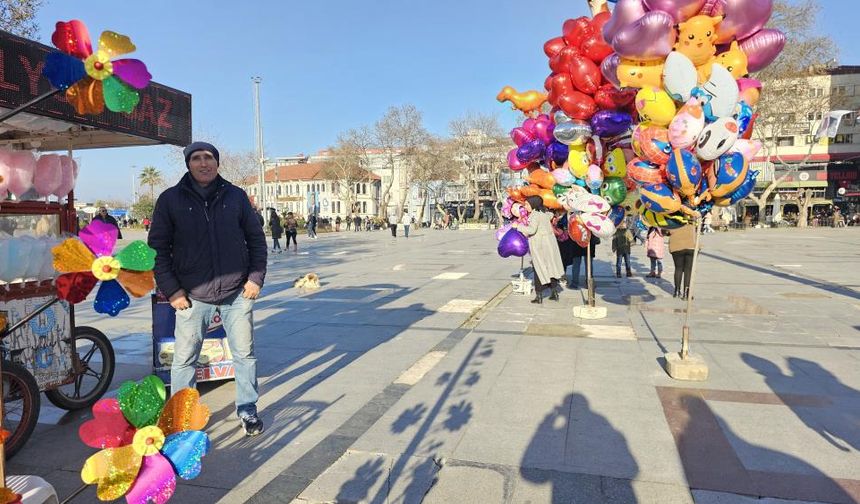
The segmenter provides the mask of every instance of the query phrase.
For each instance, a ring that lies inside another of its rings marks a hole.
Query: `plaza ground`
[[[244,438],[233,413],[233,382],[204,383],[200,388],[213,414],[207,429],[213,444],[197,480],[179,482],[173,502],[570,503],[644,503],[859,502],[860,494],[860,228],[732,231],[704,236],[691,323],[693,351],[705,357],[711,374],[706,382],[678,382],[667,376],[661,364],[664,353],[679,350],[684,303],[672,297],[670,257],[662,280],[646,279],[647,261],[640,246],[633,251],[634,279],[616,279],[608,246],[599,246],[596,267],[598,304],[608,308],[608,318],[592,321],[573,319],[572,307],[584,303],[584,291],[564,290],[560,301],[535,305],[511,290],[509,281],[519,273],[520,260],[499,258],[492,232],[415,230],[409,238],[392,239],[387,232],[341,232],[310,241],[300,236],[299,255],[288,252],[270,257],[268,280],[255,310],[261,415],[268,429],[261,437]],[[44,405],[37,433],[7,467],[12,474],[39,474],[55,486],[62,500],[81,486],[79,470],[93,451],[77,440],[77,430],[89,412],[66,412]],[[86,307],[79,311],[79,323],[97,326],[114,341],[119,365],[113,386],[150,374],[151,324],[149,300],[139,300],[116,320],[97,317]],[[320,274],[323,288],[315,292],[296,292],[292,281],[310,271]],[[95,488],[89,487],[69,502],[95,503]]]

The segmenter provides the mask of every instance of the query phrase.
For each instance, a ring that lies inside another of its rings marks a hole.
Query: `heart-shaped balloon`
[[[557,102],[558,106],[569,116],[573,119],[584,120],[589,120],[597,110],[597,106],[592,97],[578,91],[573,90],[558,97]]]
[[[516,229],[512,228],[505,233],[499,242],[497,250],[500,256],[504,258],[512,256],[521,257],[525,256],[529,251],[528,241],[526,237]]]
[[[572,58],[570,64],[570,72],[574,86],[578,90],[588,95],[592,95],[597,90],[601,83],[601,73],[599,67],[592,61],[585,56],[577,55]]]
[[[547,41],[543,46],[545,54],[550,58],[556,55],[560,51],[567,45],[562,37],[557,37]]]
[[[521,163],[517,157],[518,148],[515,148],[508,152],[507,159],[508,165],[511,170],[516,171],[520,171],[524,169],[528,166],[528,163]]]
[[[571,120],[563,111],[558,109],[553,109],[552,114],[553,122],[557,125],[561,123],[570,121]]]
[[[508,223],[498,229],[495,233],[495,237],[497,241],[500,241],[502,238],[512,227],[510,223]]]
[[[659,60],[665,58],[672,50],[677,38],[674,19],[670,14],[660,11],[651,11],[633,23],[624,27],[617,32],[611,43],[614,50],[622,57],[640,60]]]
[[[86,422],[79,427],[79,436],[86,445],[95,448],[110,448],[131,445],[136,430],[126,421],[120,408],[119,403],[114,397],[97,401],[92,407],[93,419]]]
[[[545,144],[548,144],[554,140],[553,133],[554,126],[548,116],[542,116],[546,119],[540,119],[536,121],[535,128],[535,138],[541,141]]]
[[[576,145],[584,143],[592,134],[590,125],[583,121],[569,121],[557,123],[553,131],[554,137],[563,144],[570,145]]]
[[[552,161],[555,165],[559,166],[565,163],[569,154],[569,150],[568,146],[560,142],[554,140],[546,147],[545,158],[548,161]]]
[[[153,425],[157,422],[166,398],[166,392],[164,384],[158,377],[151,375],[138,382],[126,381],[120,387],[117,393],[117,400],[127,421],[138,428],[149,425]]]
[[[771,15],[773,7],[773,0],[726,0],[724,10],[725,16],[718,26],[717,31],[717,44],[724,44],[736,39],[742,40],[757,32],[764,27]]]
[[[644,16],[646,12],[646,8],[642,0],[619,0],[616,4],[609,21],[604,25],[602,30],[603,36],[606,41],[612,41],[616,35],[620,30]]]
[[[512,129],[510,133],[511,138],[518,147],[522,145],[535,139],[535,137],[529,133],[522,127],[517,127]]]
[[[571,46],[567,46],[561,50],[549,60],[549,66],[554,73],[561,74],[568,74],[570,71],[570,67],[572,59],[580,55],[580,51],[574,47]]]
[[[535,128],[536,124],[536,120],[533,118],[527,118],[523,123],[521,127],[529,134],[536,138],[536,132]]]
[[[724,12],[725,4],[726,0],[705,0],[702,8],[699,14],[709,16],[723,16]]]
[[[582,54],[596,64],[600,64],[606,57],[612,54],[613,50],[611,46],[605,42],[600,32],[595,31],[582,42],[581,47]]]
[[[657,10],[667,12],[675,19],[676,23],[680,23],[698,14],[704,5],[706,0],[643,0],[649,10]]]
[[[618,67],[620,63],[620,56],[616,53],[612,53],[603,60],[600,66],[601,73],[605,79],[616,87],[620,87],[620,82],[617,75]]]
[[[605,138],[617,136],[627,131],[632,123],[632,118],[629,113],[612,110],[602,110],[595,113],[590,122],[593,134],[599,137]]]
[[[756,72],[765,68],[776,59],[784,47],[786,42],[786,37],[781,31],[773,29],[763,29],[742,41],[740,44],[741,51],[747,55],[748,59],[748,71],[752,72]]]
[[[636,89],[626,89],[622,90],[618,89],[611,84],[608,83],[601,86],[597,91],[594,96],[595,101],[599,108],[606,110],[619,110],[624,108],[633,103],[636,93]]]
[[[567,42],[568,46],[575,47],[579,47],[583,40],[594,31],[591,25],[591,20],[585,16],[574,19],[569,19],[564,22],[562,27],[563,39]]]
[[[545,145],[542,140],[537,139],[520,146],[516,151],[516,156],[520,163],[526,164],[534,162],[543,157],[545,149]]]

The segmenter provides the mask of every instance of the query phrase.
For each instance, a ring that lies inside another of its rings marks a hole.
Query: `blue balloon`
[[[517,149],[516,154],[517,160],[524,164],[531,163],[537,161],[543,157],[545,152],[545,144],[540,140],[534,140],[524,144]]]
[[[611,110],[602,110],[595,113],[592,117],[590,123],[593,134],[602,137],[613,137],[621,134],[627,131],[630,127],[632,123],[632,118],[629,113]]]
[[[561,166],[567,161],[569,153],[569,146],[554,140],[546,147],[545,156],[546,160],[552,160],[556,165]]]
[[[625,216],[625,211],[623,207],[617,205],[612,207],[612,208],[608,215],[609,218],[613,223],[616,227],[624,220]]]
[[[752,108],[744,101],[739,101],[736,107],[736,111],[733,117],[734,117],[739,127],[739,137],[743,135],[749,127],[753,114]]]
[[[757,176],[759,171],[749,171],[745,180],[730,196],[730,201],[732,205],[746,198],[753,190],[755,186]]]

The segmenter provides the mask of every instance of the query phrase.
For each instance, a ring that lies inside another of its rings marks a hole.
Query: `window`
[[[794,137],[792,136],[784,136],[780,137],[777,137],[777,141],[776,142],[777,146],[781,147],[788,146],[794,146]]]
[[[333,193],[337,193],[339,190],[339,184],[337,181],[333,181],[335,182],[332,182],[332,191]]]
[[[807,115],[807,119],[810,121],[817,120],[821,120],[822,118],[822,112],[818,111],[820,112],[808,112]]]
[[[366,194],[367,186],[366,184],[361,184],[362,188],[361,194]]]
[[[281,196],[282,190],[282,186],[279,184],[277,187],[276,195],[279,196]]]
[[[838,144],[853,143],[853,134],[837,134],[832,142]]]
[[[822,88],[810,88],[809,91],[809,97],[812,98],[819,97],[823,97],[824,95],[824,89]]]
[[[834,86],[831,91],[832,95],[839,96],[849,96],[849,86],[843,85],[839,86]],[[852,85],[850,90],[853,94],[853,87]]]
[[[365,201],[366,202],[362,202],[362,213],[367,213],[367,202]]]

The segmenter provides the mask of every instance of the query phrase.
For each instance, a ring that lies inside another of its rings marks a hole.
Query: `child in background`
[[[630,265],[630,254],[632,237],[627,228],[626,224],[623,220],[618,227],[612,241],[612,250],[616,255],[616,277],[621,278],[621,268],[622,258],[625,264],[627,277],[632,277],[632,273]]]

